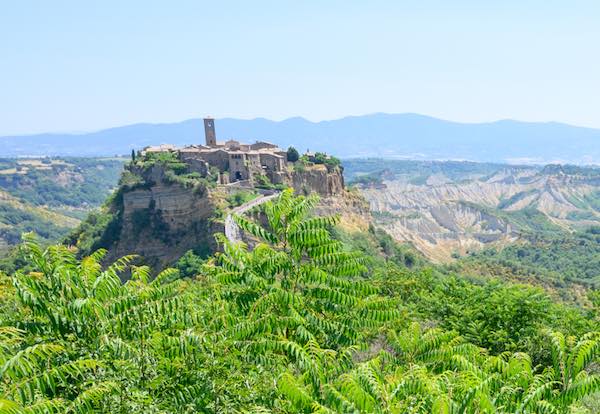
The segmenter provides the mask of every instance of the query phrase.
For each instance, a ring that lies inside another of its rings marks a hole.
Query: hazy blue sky
[[[18,1],[0,0],[0,135],[48,131],[84,131],[138,122],[170,122],[210,114],[217,117],[264,117],[275,119],[297,116],[318,120],[375,112],[416,112],[458,121],[484,121],[508,118],[536,121],[553,120],[600,128],[600,0],[528,1],[348,1],[120,1]]]

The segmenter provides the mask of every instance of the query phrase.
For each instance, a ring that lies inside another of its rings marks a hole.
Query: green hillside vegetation
[[[17,207],[8,203],[0,203],[0,236],[7,244],[16,244],[20,242],[22,233],[35,231],[43,240],[55,240],[62,234],[69,229],[69,222],[68,218],[49,214],[47,212],[25,207],[16,203]],[[59,223],[62,221],[66,223],[62,227]]]
[[[516,203],[522,200],[528,196],[536,193],[536,191],[534,190],[527,190],[529,191],[524,191],[517,193],[510,197],[506,199],[501,200],[499,204],[497,206],[498,209],[504,209],[511,206]]]
[[[492,175],[498,171],[507,167],[503,164],[483,163],[460,161],[429,161],[397,160],[373,158],[371,159],[344,159],[343,163],[345,176],[349,183],[359,183],[365,180],[374,181],[380,180],[383,176],[391,178],[403,175],[414,178],[416,184],[419,182],[423,183],[426,178],[434,174],[441,174],[457,182],[466,178],[479,177],[484,177]]]
[[[565,287],[573,283],[596,288],[600,288],[600,227],[593,227],[583,231],[574,233],[558,232],[551,234],[538,234],[529,236],[525,242],[509,245],[501,249],[491,248],[470,255],[462,260],[462,265],[472,269],[496,276],[514,275],[533,282],[553,284],[558,287]]]
[[[600,212],[600,190],[597,190],[585,196],[585,200],[592,209],[598,212]]]
[[[22,233],[34,231],[41,237],[40,241],[46,243],[59,241],[70,231],[92,210],[101,204],[116,186],[124,163],[124,159],[78,158],[44,158],[42,159],[0,159],[0,257],[9,254],[11,247],[20,242]]]
[[[510,223],[521,236],[550,234],[563,233],[564,229],[552,223],[545,214],[535,208],[531,207],[523,208],[518,210],[510,211],[503,210],[499,207],[493,208],[470,202],[460,200],[460,204],[499,218],[505,222]]]
[[[23,202],[0,190],[0,258],[3,258],[9,254],[11,246],[20,243],[22,233],[35,231],[43,242],[50,242],[58,240],[71,229],[77,225],[78,220],[73,218],[44,208],[31,205]]]
[[[560,227],[552,223],[545,214],[534,208],[526,208],[514,211],[503,211],[498,209],[494,211],[495,215],[516,226],[521,234],[527,233],[532,234],[544,234],[560,232],[563,230]]]
[[[224,251],[202,263],[189,256],[179,265],[194,277],[182,277],[178,270],[166,269],[151,281],[149,267],[131,265],[132,256],[102,267],[103,249],[79,261],[75,252],[59,245],[43,249],[30,239],[21,248],[25,266],[14,274],[0,277],[2,317],[0,332],[0,412],[13,413],[383,413],[596,413],[600,408],[600,378],[597,371],[600,354],[597,307],[584,310],[553,302],[542,290],[526,286],[469,279],[430,268],[423,259],[399,247],[374,229],[360,236],[332,232],[339,219],[309,215],[318,200],[284,191],[277,200],[262,205],[262,220],[235,218],[242,229],[262,242],[251,250],[218,236]],[[131,276],[125,283],[119,278],[127,270]]]
[[[99,205],[105,200],[108,193],[115,188],[122,170],[124,159],[80,158],[63,158],[55,159],[47,158],[38,160],[24,160],[0,159],[0,188],[25,202],[35,205],[55,207],[66,206],[72,207],[93,206]],[[14,173],[6,173],[12,169],[16,169]]]

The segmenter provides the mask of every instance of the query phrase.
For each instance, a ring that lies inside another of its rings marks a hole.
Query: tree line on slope
[[[591,288],[600,286],[600,226],[593,226],[587,229],[573,233],[560,232],[551,234],[533,234],[527,237],[526,242],[509,245],[501,249],[489,248],[472,254],[461,261],[465,267],[472,267],[493,275],[500,275],[508,273],[527,279],[554,284],[557,288],[566,287],[573,283],[578,283]]]
[[[242,217],[235,218],[242,229],[260,241],[251,251],[244,244],[232,244],[220,236],[224,251],[205,263],[195,279],[181,278],[176,270],[167,269],[150,281],[150,268],[131,265],[132,257],[125,257],[105,268],[100,263],[106,251],[100,250],[79,261],[74,250],[63,246],[39,247],[31,238],[21,247],[30,267],[0,278],[0,393],[0,413],[482,413],[545,413],[592,412],[600,385],[600,377],[594,371],[600,352],[600,333],[579,331],[577,336],[551,329],[561,324],[539,323],[530,316],[511,315],[489,329],[525,336],[532,334],[544,339],[537,344],[547,355],[530,356],[520,350],[521,342],[497,341],[498,349],[486,350],[451,325],[435,327],[427,316],[438,311],[440,324],[452,313],[429,301],[435,300],[446,280],[429,283],[436,275],[426,270],[415,272],[390,261],[380,267],[330,235],[336,217],[313,217],[309,214],[317,200],[313,197],[296,197],[286,190],[276,201],[264,204],[264,220],[259,223]],[[485,306],[514,306],[499,299]],[[132,277],[123,284],[119,276],[128,269]],[[448,307],[451,299],[438,305]]]
[[[12,266],[10,257],[13,247],[20,242],[20,237],[23,232],[35,231],[45,243],[56,243],[69,232],[78,220],[82,219],[87,211],[99,205],[116,185],[124,162],[119,159],[90,159],[70,158],[46,158],[30,160],[0,159],[0,194],[0,219],[0,268],[8,270]]]
[[[112,189],[116,186],[123,167],[123,160],[119,159],[79,158],[59,158],[55,159],[45,158],[40,161],[46,169],[30,167],[20,173],[10,174],[0,174],[0,187],[21,200],[34,205],[56,207],[64,206],[75,207],[94,207],[100,205]],[[6,159],[0,159],[0,166],[20,165],[15,160]],[[52,164],[56,161],[60,161],[60,164]]]

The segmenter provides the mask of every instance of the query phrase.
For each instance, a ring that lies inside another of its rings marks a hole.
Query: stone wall
[[[195,157],[191,156],[186,157],[182,156],[181,159],[187,164],[189,172],[196,172],[203,177],[208,176],[210,171],[208,162],[202,159],[199,159]]]

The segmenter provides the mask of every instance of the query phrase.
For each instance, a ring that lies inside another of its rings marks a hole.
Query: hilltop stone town
[[[231,139],[222,143],[217,141],[214,118],[205,118],[204,123],[205,144],[180,147],[169,145],[150,146],[132,155],[132,162],[127,165],[121,180],[120,196],[110,205],[118,219],[111,234],[114,239],[109,249],[109,258],[113,259],[134,253],[139,254],[156,269],[164,268],[190,249],[212,252],[217,251],[218,246],[213,235],[217,233],[227,233],[226,224],[228,215],[222,216],[233,208],[247,207],[260,198],[264,199],[284,188],[292,188],[298,195],[318,194],[321,198],[313,213],[319,215],[341,214],[345,225],[355,228],[367,228],[368,206],[362,198],[346,190],[339,159],[322,153],[306,153],[288,157],[288,151],[264,141],[247,144]],[[235,204],[236,195],[256,195],[242,205]]]
[[[258,141],[252,144],[246,144],[232,139],[225,142],[217,142],[214,119],[210,118],[204,118],[205,140],[205,145],[192,145],[181,148],[170,145],[163,145],[146,147],[141,151],[142,155],[163,152],[176,152],[180,160],[186,163],[191,172],[196,172],[203,176],[210,175],[210,166],[219,169],[219,184],[227,184],[235,182],[246,181],[252,182],[256,175],[266,175],[273,184],[280,184],[285,182],[288,170],[287,151],[280,148],[276,145],[262,141]],[[315,154],[307,153],[308,158]]]

